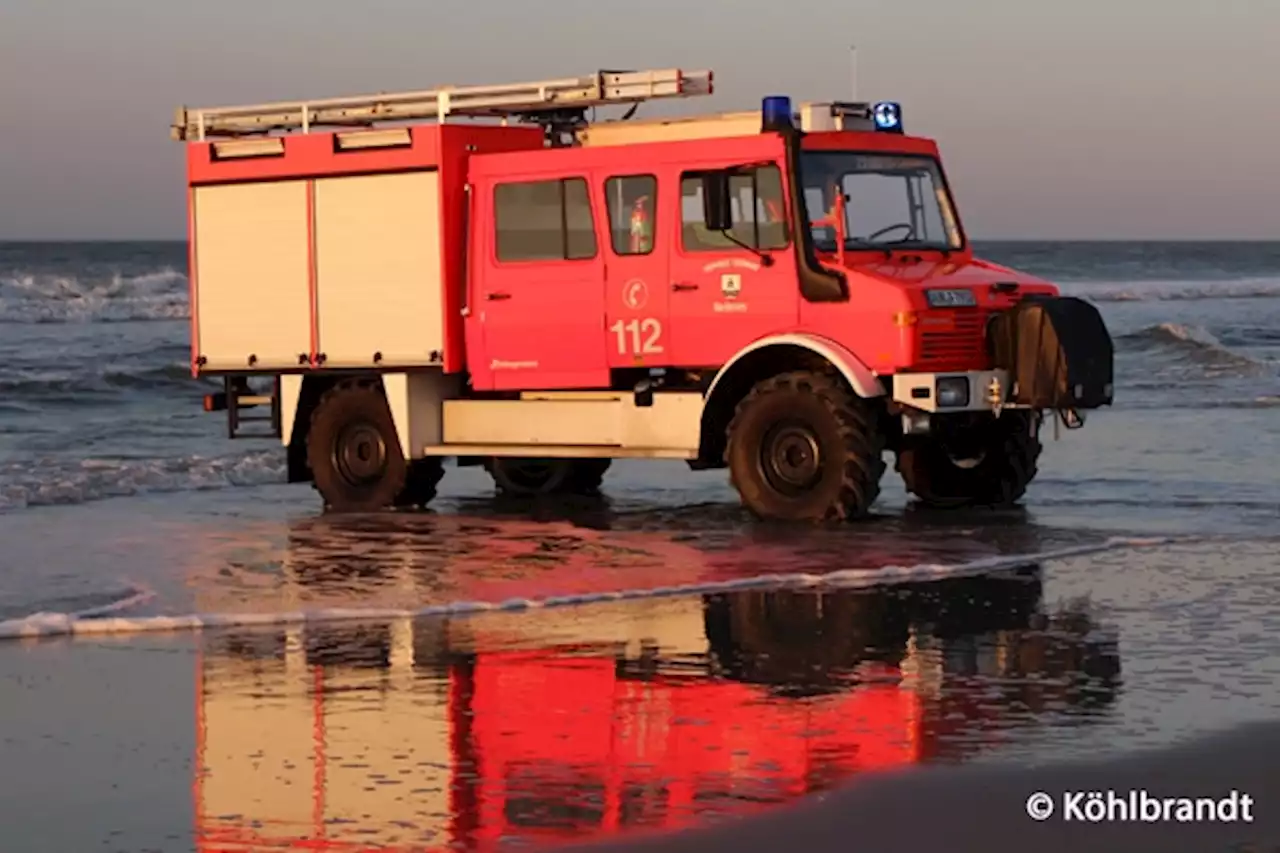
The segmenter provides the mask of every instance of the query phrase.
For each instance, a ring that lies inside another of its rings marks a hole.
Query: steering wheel
[[[910,223],[904,222],[890,225],[880,229],[868,235],[865,240],[872,241],[881,236],[894,231],[904,229],[910,234],[914,231],[914,226]]]

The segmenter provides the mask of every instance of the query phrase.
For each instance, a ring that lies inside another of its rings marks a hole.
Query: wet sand
[[[1004,851],[1127,853],[1269,853],[1280,850],[1280,724],[1254,724],[1168,748],[1110,760],[1057,764],[1036,768],[933,768],[861,780],[824,798],[731,825],[601,844],[571,846],[578,853],[682,853],[696,851],[747,853],[785,849],[813,851],[873,850],[877,852],[938,850],[989,853]],[[1030,818],[1028,802],[1037,794],[1049,794],[1055,811],[1041,821]],[[1123,803],[1091,811],[1077,795],[1096,792]],[[1187,798],[1211,800],[1214,807],[1181,802]],[[1161,805],[1135,805],[1147,798],[1161,801]]]
[[[1047,765],[1089,757],[1119,757],[1278,715],[1280,660],[1268,653],[1279,626],[1272,602],[1273,541],[1207,537],[1159,547],[1102,548],[1115,531],[1047,526],[1032,511],[940,519],[899,511],[856,530],[789,532],[746,523],[730,504],[641,509],[594,506],[514,507],[459,496],[434,515],[331,520],[298,511],[296,489],[199,495],[200,507],[162,497],[24,513],[15,556],[63,585],[62,607],[95,581],[102,590],[147,589],[154,597],[125,615],[322,613],[337,608],[404,610],[462,600],[508,603],[504,608],[429,617],[363,618],[159,633],[22,640],[0,643],[0,765],[15,769],[0,782],[4,852],[317,850],[500,849],[603,841],[619,835],[662,833],[783,811],[760,831],[741,825],[751,841],[802,837],[789,819],[811,828],[813,846],[935,830],[946,843],[872,849],[961,849],[966,831],[984,833],[983,850],[1013,831],[1053,834],[1054,825],[1028,827],[1021,803]],[[1260,770],[1214,747],[1173,777],[1209,781],[1211,770],[1243,790]],[[834,816],[788,816],[787,807],[826,795]],[[1019,556],[1083,546],[1102,550],[1043,562]],[[734,588],[734,583],[771,574],[801,586]],[[873,586],[880,566],[930,568]],[[982,564],[1004,556],[1005,568],[947,575],[940,568]],[[733,835],[688,843],[755,848]],[[555,595],[604,600],[537,607]],[[1264,755],[1275,741],[1260,741],[1243,756]],[[645,594],[609,600],[608,592],[629,589]],[[1055,850],[1035,834],[1018,842]],[[702,584],[707,592],[653,591]]]

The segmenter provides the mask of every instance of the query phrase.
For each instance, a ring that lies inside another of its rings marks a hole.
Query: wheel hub
[[[762,444],[762,469],[773,488],[788,494],[797,494],[808,490],[820,479],[822,471],[821,447],[817,436],[809,427],[797,424],[781,424],[770,430]]]
[[[344,429],[339,436],[335,450],[335,466],[344,479],[353,486],[374,482],[382,477],[387,467],[387,448],[380,431],[371,425],[357,424]]]

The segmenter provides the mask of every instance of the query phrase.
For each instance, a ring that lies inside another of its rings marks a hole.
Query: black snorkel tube
[[[764,99],[762,106],[762,132],[777,132],[783,139],[785,151],[785,166],[791,191],[790,215],[800,292],[803,298],[811,302],[834,302],[847,301],[849,297],[847,279],[843,272],[824,267],[818,259],[803,201],[803,187],[801,157],[803,132],[796,126],[789,97],[772,96]]]

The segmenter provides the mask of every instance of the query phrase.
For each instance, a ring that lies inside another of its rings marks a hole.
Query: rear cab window
[[[499,263],[505,263],[589,260],[597,257],[598,251],[594,219],[590,203],[588,185],[585,178],[575,176],[548,180],[505,182],[494,186],[494,220],[496,257]]]
[[[728,235],[706,229],[703,216],[702,172],[686,172],[681,175],[681,211],[682,217],[681,242],[684,252],[707,252],[742,251],[742,244],[760,251],[785,249],[789,244],[789,233],[785,213],[786,208],[780,168],[771,164],[743,170],[731,175],[729,183],[733,226]]]

